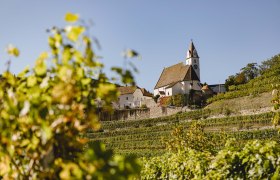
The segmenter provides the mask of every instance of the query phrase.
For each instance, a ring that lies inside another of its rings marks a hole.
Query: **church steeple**
[[[198,55],[195,47],[192,40],[191,41],[187,54],[187,59],[190,58],[194,58],[192,57],[196,58],[200,58],[199,57]]]
[[[187,52],[186,61],[186,65],[188,65],[192,66],[196,73],[199,79],[200,79],[200,73],[199,58],[197,51],[192,40],[191,41],[191,42],[189,46],[189,48]]]

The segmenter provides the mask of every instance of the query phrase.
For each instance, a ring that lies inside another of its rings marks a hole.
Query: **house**
[[[166,96],[170,96],[178,94],[189,94],[190,90],[195,90],[200,91],[201,89],[200,76],[200,72],[199,57],[196,49],[192,41],[191,41],[187,54],[185,61],[171,66],[163,69],[163,70],[154,88],[154,96],[159,95],[162,97]]]
[[[211,96],[215,93],[214,92],[208,85],[204,85],[201,90],[202,90],[202,93],[207,96]]]
[[[148,92],[145,88],[140,88],[136,86],[126,86],[122,87],[118,87],[118,89],[120,93],[119,99],[117,104],[118,108],[122,109],[125,108],[135,108],[140,107],[143,105],[144,105],[145,100],[152,99],[152,94]]]
[[[214,85],[209,85],[209,88],[213,89],[212,90],[215,94],[222,93],[226,92],[225,84],[212,84]]]

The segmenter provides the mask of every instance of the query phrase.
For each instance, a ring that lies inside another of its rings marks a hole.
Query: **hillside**
[[[261,72],[260,70],[261,75],[249,81],[248,83],[235,86],[235,85],[230,86],[228,92],[219,94],[209,99],[208,98],[208,103],[212,103],[221,100],[227,99],[231,99],[248,96],[253,97],[259,96],[261,94],[266,92],[270,92],[274,89],[276,84],[280,84],[280,55],[276,55],[270,59],[263,62],[260,66]]]
[[[273,109],[273,105],[271,101],[272,99],[272,93],[270,92],[265,92],[260,94],[252,96],[239,97],[231,99],[223,99],[213,102],[204,108],[210,110],[214,113],[212,114],[229,115],[234,115],[232,114],[238,115],[242,115],[258,113],[267,112],[272,110]]]
[[[271,101],[272,97],[271,92],[274,89],[273,84],[280,84],[280,60],[279,56],[273,57],[274,63],[270,66],[263,70],[261,75],[245,84],[231,87],[229,92],[215,96],[208,100],[209,105],[203,109],[185,112],[180,112],[176,114],[159,118],[154,118],[138,120],[120,121],[101,121],[102,127],[98,132],[88,132],[91,142],[100,141],[105,143],[108,149],[112,149],[118,153],[128,155],[136,155],[140,157],[147,156],[145,157],[161,155],[166,152],[165,142],[170,139],[172,131],[179,126],[187,129],[195,122],[199,122],[204,128],[204,130],[208,135],[216,138],[217,144],[224,136],[237,139],[235,146],[241,146],[247,141],[253,139],[259,139],[264,140],[273,139],[279,142],[279,134],[270,121],[274,115]],[[217,150],[221,147],[217,146]]]
[[[140,156],[151,156],[163,154],[165,147],[164,140],[169,138],[173,129],[179,125],[187,128],[191,125],[193,121],[200,121],[205,128],[205,132],[214,133],[217,135],[222,132],[227,132],[230,137],[234,137],[238,140],[261,139],[273,139],[278,140],[279,136],[276,129],[273,129],[271,121],[273,114],[273,112],[259,114],[257,115],[238,116],[218,118],[209,118],[205,119],[210,113],[206,110],[178,114],[162,118],[130,121],[112,121],[102,122],[102,130],[99,132],[91,132],[87,135],[94,141],[101,141],[105,143],[107,148],[112,149],[121,154],[134,154]]]

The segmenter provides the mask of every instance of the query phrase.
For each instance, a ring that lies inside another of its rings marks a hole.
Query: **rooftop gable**
[[[121,95],[129,94],[133,94],[136,90],[137,88],[140,89],[138,87],[134,86],[125,86],[123,87],[119,87],[117,88]]]
[[[179,63],[172,66],[165,68],[164,68],[158,81],[154,89],[155,89],[166,86],[182,81],[186,81],[197,80],[199,81],[199,79],[196,74],[193,68],[190,66],[183,63]]]

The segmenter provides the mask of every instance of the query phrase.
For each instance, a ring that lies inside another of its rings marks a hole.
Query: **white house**
[[[188,94],[191,89],[194,90],[201,90],[200,76],[200,72],[199,57],[196,50],[194,45],[192,41],[189,47],[185,61],[171,66],[166,68],[164,68],[156,85],[154,89],[154,96],[158,95],[163,96],[170,96],[178,94]]]
[[[138,86],[127,86],[125,87],[118,87],[118,89],[120,92],[120,94],[119,99],[117,104],[119,108],[134,108],[141,107],[144,103],[144,101],[148,99],[152,99],[152,94],[147,91],[146,89],[137,87]]]

